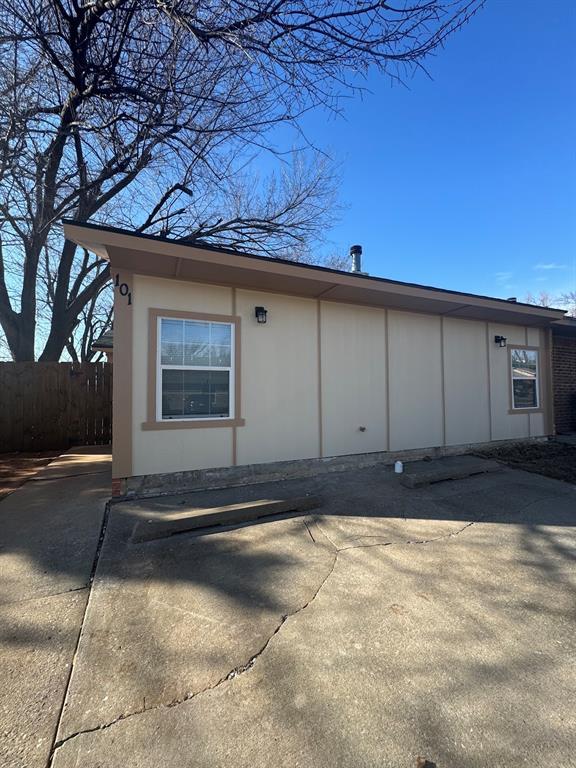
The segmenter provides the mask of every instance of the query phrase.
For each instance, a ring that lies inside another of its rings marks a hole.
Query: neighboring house
[[[113,330],[109,330],[105,332],[91,344],[91,350],[97,352],[103,352],[106,356],[106,362],[111,363],[113,362]]]
[[[384,452],[392,456],[411,449],[459,450],[474,444],[551,435],[554,431],[551,374],[552,328],[564,311],[394,281],[209,247],[199,247],[99,226],[65,222],[65,234],[71,240],[110,261],[115,289],[114,344],[113,472],[117,493],[135,486],[125,478],[271,462]]]

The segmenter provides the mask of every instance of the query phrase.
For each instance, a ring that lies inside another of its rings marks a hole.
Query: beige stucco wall
[[[237,463],[242,464],[293,459],[319,457],[318,336],[316,302],[274,294],[236,290],[236,312],[242,319],[241,354],[242,376],[242,415],[246,422],[244,426],[237,429]],[[268,308],[268,321],[264,326],[254,320],[254,308],[257,304]]]
[[[439,317],[390,311],[388,315],[390,419],[390,450],[409,449],[442,445],[443,441],[442,351],[441,346],[441,322]]]
[[[319,309],[321,334],[320,354],[321,360],[322,422],[323,454],[331,456],[387,450],[387,365],[386,314],[385,310],[322,302]]]
[[[508,350],[498,348],[492,340],[497,333],[507,336],[509,344],[528,344],[543,348],[546,336],[539,330],[291,297],[284,295],[196,284],[134,275],[132,284],[133,322],[132,475],[140,475],[282,460],[462,444],[543,435],[545,427],[543,414],[510,414]],[[148,366],[148,312],[150,308],[241,316],[241,415],[245,420],[244,426],[212,428],[141,430],[147,418]],[[268,323],[259,326],[253,317],[256,304],[268,309]],[[541,366],[547,364],[541,353]]]
[[[485,442],[490,440],[490,410],[487,338],[487,331],[485,323],[447,318],[443,319],[444,380],[445,392],[445,437],[447,445],[456,445],[472,442]],[[501,350],[505,355],[506,350]]]

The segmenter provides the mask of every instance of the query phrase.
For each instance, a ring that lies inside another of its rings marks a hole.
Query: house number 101
[[[120,276],[118,272],[115,277],[115,286],[118,287],[121,296],[127,297],[128,301],[127,300],[128,305],[132,305],[131,293],[129,287],[127,283],[120,283]]]

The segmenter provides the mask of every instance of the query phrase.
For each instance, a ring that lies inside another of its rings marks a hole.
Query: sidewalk
[[[110,495],[110,458],[107,447],[75,448],[57,459],[0,503],[0,764],[8,768],[34,768],[46,765],[57,725],[88,596],[88,588],[102,527],[106,502]]]

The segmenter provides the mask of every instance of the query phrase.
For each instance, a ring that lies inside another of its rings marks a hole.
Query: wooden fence
[[[75,445],[90,445],[107,444],[111,443],[112,405],[112,365],[104,363],[46,363],[36,362],[24,363],[0,362],[0,453],[20,451],[38,451],[68,448]]]

